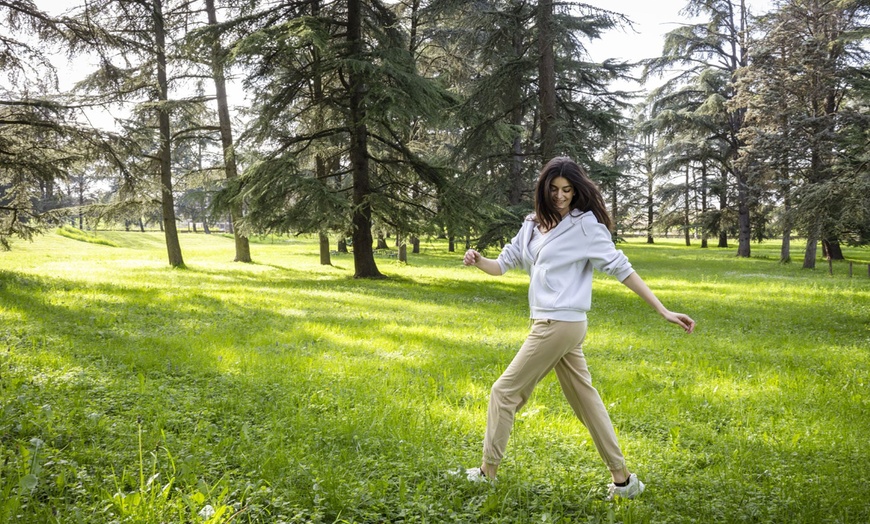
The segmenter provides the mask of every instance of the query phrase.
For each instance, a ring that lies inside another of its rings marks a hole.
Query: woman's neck
[[[538,229],[543,233],[547,233],[553,229],[558,226],[559,222],[565,218],[570,212],[570,210],[565,213],[561,215],[558,221],[549,227],[542,222],[538,222]]]

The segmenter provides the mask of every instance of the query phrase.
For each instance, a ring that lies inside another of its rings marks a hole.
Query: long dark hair
[[[604,199],[598,187],[581,166],[568,157],[556,157],[549,161],[540,172],[535,191],[535,204],[536,220],[547,229],[553,229],[563,218],[553,206],[549,187],[554,178],[563,177],[573,186],[574,194],[570,205],[572,210],[576,209],[585,212],[591,210],[599,222],[612,231],[612,221],[607,211]]]

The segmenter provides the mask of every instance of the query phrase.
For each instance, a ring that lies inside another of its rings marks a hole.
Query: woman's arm
[[[665,307],[636,272],[635,272],[621,282],[642,298],[661,315],[667,320],[682,327],[688,333],[692,333],[695,326],[695,322],[688,315],[672,312]]]
[[[480,253],[473,249],[469,249],[465,254],[463,262],[467,267],[469,265],[477,267],[490,275],[499,276],[503,274],[500,265],[496,260],[483,257]]]

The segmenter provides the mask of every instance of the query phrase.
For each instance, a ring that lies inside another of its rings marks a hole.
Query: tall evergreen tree
[[[173,131],[171,127],[171,111],[183,101],[169,98],[171,84],[178,82],[181,71],[178,49],[186,23],[190,20],[189,4],[181,0],[94,0],[84,5],[76,15],[81,24],[91,29],[85,43],[87,50],[99,56],[100,68],[81,83],[81,88],[101,96],[106,104],[136,104],[152,112],[158,136],[157,149],[151,155],[160,184],[160,198],[163,226],[169,263],[173,268],[184,265],[176,224],[172,166]],[[177,73],[169,71],[174,66]]]
[[[247,85],[257,86],[255,102],[257,117],[245,137],[261,151],[262,159],[243,176],[235,194],[249,198],[249,222],[279,229],[318,232],[327,223],[340,232],[351,230],[356,277],[365,278],[382,277],[374,260],[372,228],[375,221],[389,224],[406,205],[409,192],[417,183],[440,190],[441,205],[449,204],[444,198],[449,185],[443,170],[409,147],[409,127],[422,120],[438,120],[453,98],[435,82],[420,75],[410,51],[409,34],[394,8],[378,1],[356,3],[285,3],[278,17],[273,10],[255,15],[261,26],[237,44],[236,55],[253,70]],[[319,212],[302,212],[304,205]]]
[[[30,0],[8,1],[0,0],[0,24],[4,28],[0,37],[0,163],[0,248],[8,250],[12,238],[28,239],[56,223],[57,213],[53,209],[59,205],[62,197],[57,190],[69,175],[69,169],[89,153],[88,145],[93,139],[92,133],[78,125],[75,116],[79,111],[60,95],[56,70],[49,57],[51,44],[66,46],[70,35],[76,34],[80,28],[64,17],[53,18],[41,10]]]
[[[215,98],[218,110],[221,146],[223,154],[223,164],[226,178],[229,182],[236,180],[238,176],[236,149],[230,114],[225,75],[228,53],[221,42],[221,35],[218,30],[218,20],[215,0],[204,0],[209,28],[213,30],[208,34],[211,40],[210,51],[210,64],[215,90]],[[230,208],[230,214],[235,245],[235,262],[251,262],[250,245],[247,237],[236,226],[240,221],[242,214],[242,207],[240,203],[234,203]]]
[[[659,172],[659,165],[661,161],[660,149],[658,145],[658,133],[655,127],[644,112],[639,112],[635,120],[634,135],[635,145],[634,170],[640,173],[644,180],[642,196],[643,194],[644,200],[641,207],[644,221],[643,225],[646,232],[646,244],[654,244],[653,227],[656,215],[656,201],[654,197],[654,191]]]
[[[661,93],[672,93],[680,90],[679,86],[702,85],[709,87],[716,86],[716,91],[704,93],[705,98],[700,106],[710,117],[704,121],[704,125],[715,124],[713,128],[699,128],[700,132],[709,133],[710,139],[721,143],[714,148],[724,150],[723,165],[736,190],[738,233],[738,256],[748,257],[751,253],[750,209],[752,204],[752,188],[746,174],[735,161],[743,145],[740,132],[744,123],[745,108],[730,102],[736,95],[736,72],[748,63],[748,39],[750,30],[750,14],[745,0],[690,0],[682,13],[703,18],[700,22],[682,26],[667,34],[662,56],[647,62],[644,76],[663,74],[676,65],[684,71],[668,81]],[[719,201],[725,211],[727,192],[723,186]],[[720,246],[726,243],[723,235],[726,229],[720,228]]]
[[[708,72],[687,80],[686,84],[670,82],[652,92],[646,104],[650,115],[643,125],[645,132],[655,132],[659,137],[653,145],[658,162],[656,177],[666,178],[673,177],[681,178],[684,182],[678,186],[672,185],[665,193],[673,196],[674,191],[679,192],[690,191],[699,197],[701,208],[694,220],[700,227],[702,234],[702,245],[706,246],[705,239],[708,232],[719,232],[719,247],[727,247],[727,231],[733,228],[734,218],[728,203],[730,166],[732,161],[730,144],[720,136],[723,125],[723,99],[717,95],[727,80],[715,71]],[[701,172],[700,183],[695,183],[698,177],[686,181],[686,168]],[[720,202],[718,211],[710,211],[709,196],[716,196]],[[676,224],[663,213],[660,217],[666,227],[672,227]],[[683,216],[689,208],[683,197]],[[709,183],[711,176],[715,176],[719,183]],[[684,216],[680,221],[685,228],[688,221]]]
[[[531,209],[532,186],[540,166],[552,156],[569,155],[590,168],[593,176],[600,179],[610,170],[596,161],[599,151],[611,146],[628,94],[609,90],[609,81],[628,73],[628,65],[614,62],[594,63],[589,59],[584,43],[627,21],[623,16],[584,4],[543,2],[533,3],[510,0],[492,0],[475,4],[442,2],[441,7],[454,14],[453,27],[468,55],[470,77],[460,83],[467,95],[460,112],[463,137],[456,150],[457,157],[463,159],[465,176],[476,179],[486,192],[480,199],[502,206],[506,213],[489,221],[491,227],[481,235],[480,245],[496,242],[511,233],[517,219]]]

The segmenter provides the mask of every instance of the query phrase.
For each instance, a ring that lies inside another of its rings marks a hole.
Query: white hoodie
[[[529,301],[531,318],[567,321],[584,321],[591,306],[592,274],[594,268],[615,277],[621,282],[631,275],[634,271],[626,256],[613,245],[610,232],[604,225],[599,223],[593,213],[573,210],[545,236],[536,259],[530,246],[533,228],[538,226],[531,216],[526,219],[517,235],[503,249],[497,260],[503,274],[512,268],[522,268],[530,274]]]

